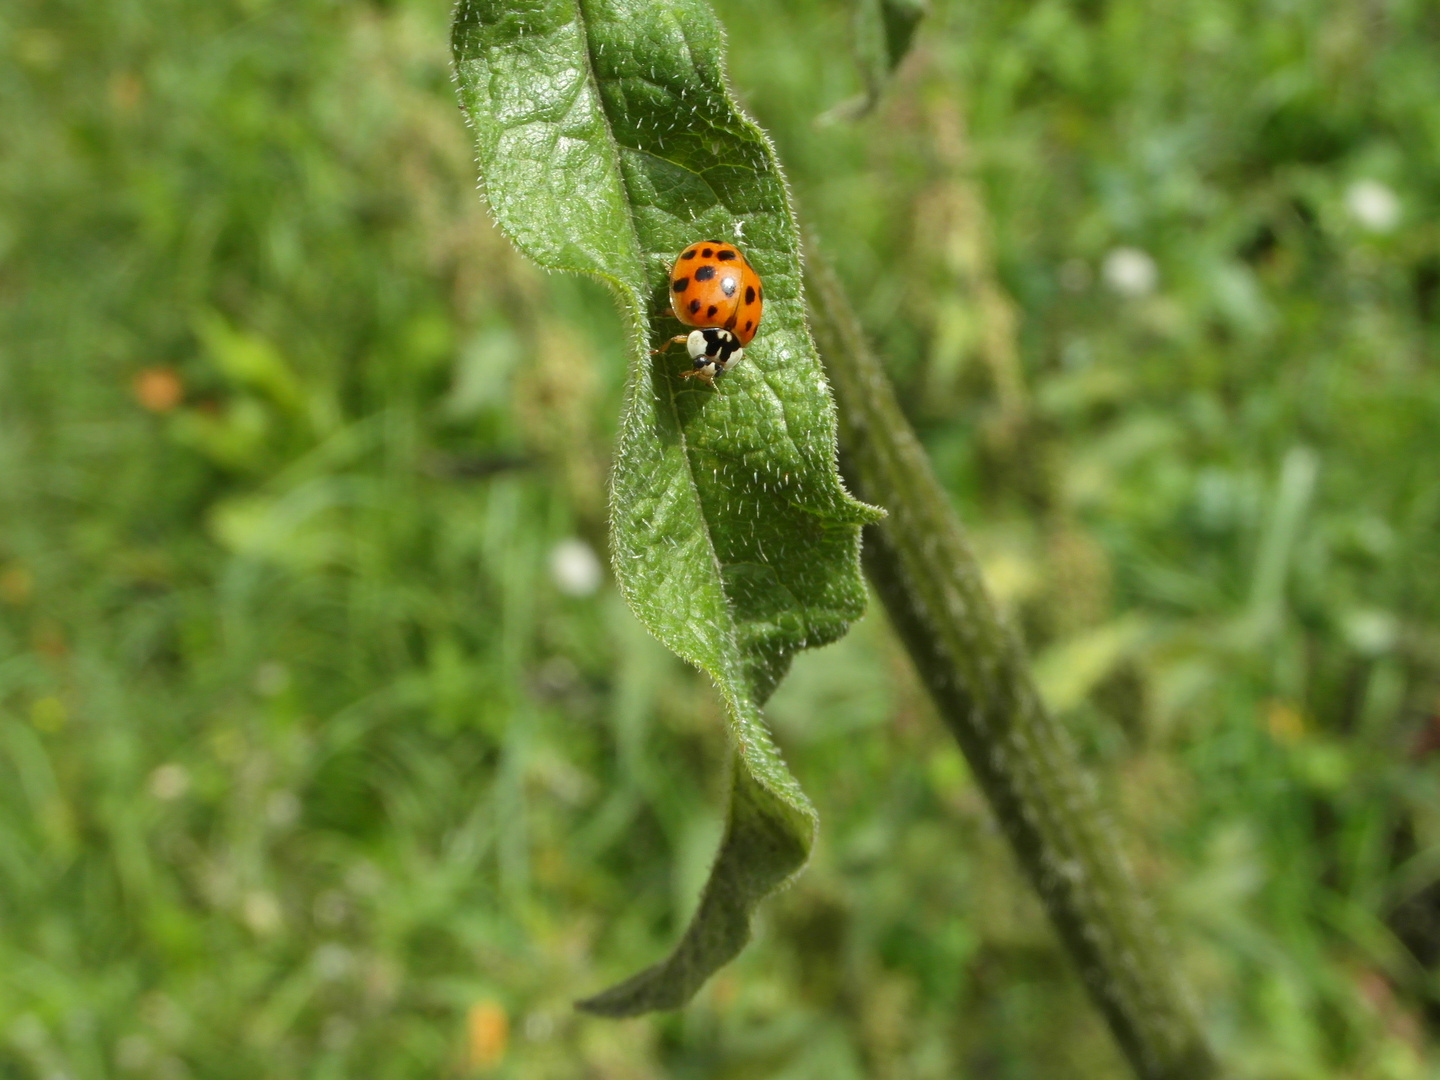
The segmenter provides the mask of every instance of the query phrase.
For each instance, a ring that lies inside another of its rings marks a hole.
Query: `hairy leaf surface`
[[[859,526],[879,515],[848,496],[835,470],[835,420],[830,391],[805,323],[798,236],[775,155],[764,135],[734,104],[724,80],[720,26],[702,0],[461,0],[452,38],[462,104],[475,130],[481,179],[497,222],[525,253],[546,267],[596,276],[613,286],[633,328],[632,365],[611,483],[612,558],[618,582],[636,615],[671,650],[711,674],[725,702],[737,751],[725,837],[693,921],[669,958],[581,1005],[618,1016],[683,1005],[713,971],[744,947],[753,906],[801,867],[812,845],[815,813],[778,755],[759,710],[799,649],[836,640],[864,608],[858,558]],[[704,239],[736,241],[765,283],[765,320],[740,364],[711,387],[678,377],[689,363],[682,350],[652,358],[648,352],[681,329],[668,312],[667,271],[683,246]]]

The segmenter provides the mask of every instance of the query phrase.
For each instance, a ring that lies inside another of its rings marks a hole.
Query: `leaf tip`
[[[870,504],[855,499],[855,504],[857,508],[857,516],[861,525],[874,525],[888,518],[888,511],[883,507]]]
[[[713,969],[732,957],[743,944],[742,940],[725,956],[703,964],[698,969],[686,962],[690,959],[685,949],[679,949],[670,957],[590,997],[578,1000],[573,1004],[577,1011],[600,1017],[620,1019],[638,1016],[649,1012],[675,1010],[687,1005]],[[748,923],[744,938],[748,938]]]

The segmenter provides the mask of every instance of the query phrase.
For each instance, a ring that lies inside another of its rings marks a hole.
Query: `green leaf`
[[[461,0],[452,40],[463,108],[475,130],[481,179],[497,222],[524,252],[543,266],[593,275],[612,286],[633,329],[632,362],[611,484],[612,555],[618,582],[637,617],[668,647],[712,676],[724,701],[736,751],[726,832],[697,913],[671,957],[581,1005],[596,1012],[620,1016],[683,1005],[709,975],[744,947],[754,905],[796,872],[808,857],[815,825],[814,811],[783,763],[759,712],[797,650],[833,642],[862,611],[865,595],[859,572],[859,526],[880,515],[848,496],[835,470],[835,417],[830,391],[806,324],[797,231],[773,148],[758,127],[737,108],[725,84],[720,27],[705,3],[694,0]],[[667,313],[668,271],[682,247],[704,239],[737,241],[765,284],[764,322],[739,364],[710,387],[678,377],[689,361],[682,354],[648,355],[681,328]]]
[[[884,30],[886,56],[890,69],[896,67],[908,52],[919,23],[927,12],[928,6],[925,0],[880,0],[880,12]]]
[[[916,29],[928,10],[927,0],[853,0],[851,28],[854,56],[864,87],[861,93],[834,106],[818,119],[821,124],[857,120],[871,112],[877,104],[894,70],[909,51]]]
[[[855,0],[852,29],[857,59],[871,99],[878,97],[893,70],[908,52],[915,31],[926,10],[925,0]]]

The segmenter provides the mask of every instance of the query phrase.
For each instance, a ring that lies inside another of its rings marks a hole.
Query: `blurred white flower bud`
[[[564,594],[578,597],[592,595],[602,583],[603,569],[593,549],[584,541],[577,538],[571,538],[562,541],[553,548],[550,557],[550,572],[557,588]]]
[[[1111,250],[1105,257],[1102,271],[1105,282],[1115,292],[1125,297],[1136,298],[1148,295],[1154,291],[1158,283],[1158,269],[1153,258],[1143,250],[1131,247],[1122,247]]]
[[[1383,233],[1393,230],[1399,221],[1401,208],[1398,197],[1390,187],[1371,178],[1353,182],[1345,191],[1345,205],[1352,218],[1363,228],[1370,232]]]

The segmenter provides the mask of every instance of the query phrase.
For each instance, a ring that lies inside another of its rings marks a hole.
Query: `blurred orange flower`
[[[509,1024],[508,1016],[503,1006],[491,1001],[481,1001],[472,1005],[467,1014],[466,1024],[469,1066],[474,1069],[488,1069],[498,1065],[503,1058],[508,1044]]]
[[[183,398],[183,385],[177,371],[168,367],[150,367],[139,372],[131,384],[136,401],[144,408],[154,413],[165,413],[174,409]]]

